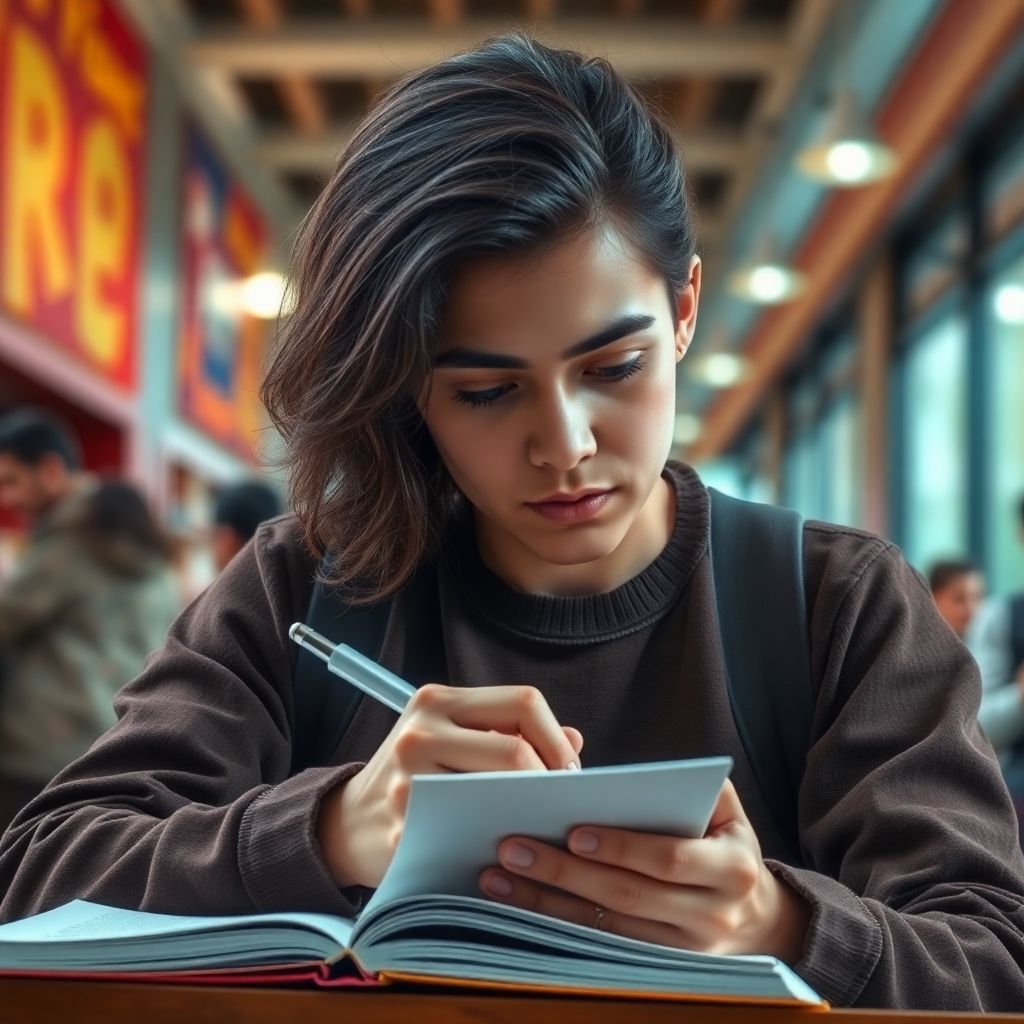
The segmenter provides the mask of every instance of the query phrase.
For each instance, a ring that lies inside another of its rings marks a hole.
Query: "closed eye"
[[[481,407],[490,405],[515,389],[515,384],[506,384],[480,390],[457,390],[454,396],[455,400],[473,407]],[[642,353],[625,363],[592,369],[587,372],[603,381],[610,382],[618,382],[623,381],[642,371],[645,365],[644,355]]]
[[[457,390],[454,396],[457,401],[476,407],[486,406],[494,402],[513,389],[513,385],[508,384],[477,391]]]
[[[624,380],[634,375],[642,370],[644,366],[644,356],[640,354],[625,363],[612,366],[598,368],[592,371],[595,375],[605,380],[617,381]]]

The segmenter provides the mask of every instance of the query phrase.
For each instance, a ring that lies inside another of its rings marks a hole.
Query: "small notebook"
[[[781,1002],[823,1008],[822,999],[784,964],[769,956],[714,956],[646,943],[489,901],[478,893],[479,871],[496,862],[496,844],[513,833],[563,845],[570,828],[587,823],[684,836],[702,836],[732,761],[726,757],[567,771],[456,774],[414,777],[405,830],[386,876],[357,920],[305,912],[193,917],[129,911],[78,901],[0,928],[0,974],[45,974],[239,984],[309,982],[328,986],[385,984],[399,981],[531,990],[756,1002]]]

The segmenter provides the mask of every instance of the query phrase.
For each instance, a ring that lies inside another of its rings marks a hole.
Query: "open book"
[[[787,966],[768,956],[713,956],[641,942],[489,901],[478,893],[479,871],[496,862],[496,845],[506,836],[518,833],[561,844],[572,826],[589,823],[684,836],[702,836],[731,763],[727,757],[568,771],[454,774],[414,777],[405,829],[386,877],[356,921],[321,914],[291,913],[192,917],[128,911],[77,901],[28,919],[0,926],[0,974],[65,974],[225,983],[312,981],[322,985],[373,984],[402,981],[581,992],[601,992],[825,1005]]]

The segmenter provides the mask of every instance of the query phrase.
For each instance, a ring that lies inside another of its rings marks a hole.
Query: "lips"
[[[541,501],[527,503],[527,507],[550,521],[564,523],[579,523],[593,518],[600,513],[614,492],[613,489],[589,489],[572,494],[560,494],[551,496]]]
[[[558,503],[573,503],[595,495],[607,493],[612,489],[608,488],[590,488],[569,494],[562,492],[546,497],[535,502],[529,502],[526,504],[535,505]]]

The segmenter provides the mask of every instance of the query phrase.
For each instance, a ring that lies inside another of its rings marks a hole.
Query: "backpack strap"
[[[801,860],[797,811],[797,799],[809,745],[814,691],[811,668],[802,554],[803,519],[796,511],[736,499],[711,488],[711,560],[719,625],[732,713],[755,777],[775,823],[800,864]]]
[[[296,774],[308,767],[327,764],[356,713],[363,695],[358,689],[331,673],[323,662],[309,651],[297,647],[293,668],[294,721],[291,774]],[[375,660],[380,654],[392,602],[387,599],[368,606],[354,606],[346,603],[317,579],[304,622],[335,643],[344,643]]]
[[[1011,668],[1014,675],[1024,662],[1024,593],[1019,593],[1012,596],[1009,600],[1010,626],[1010,651],[1012,662]]]

